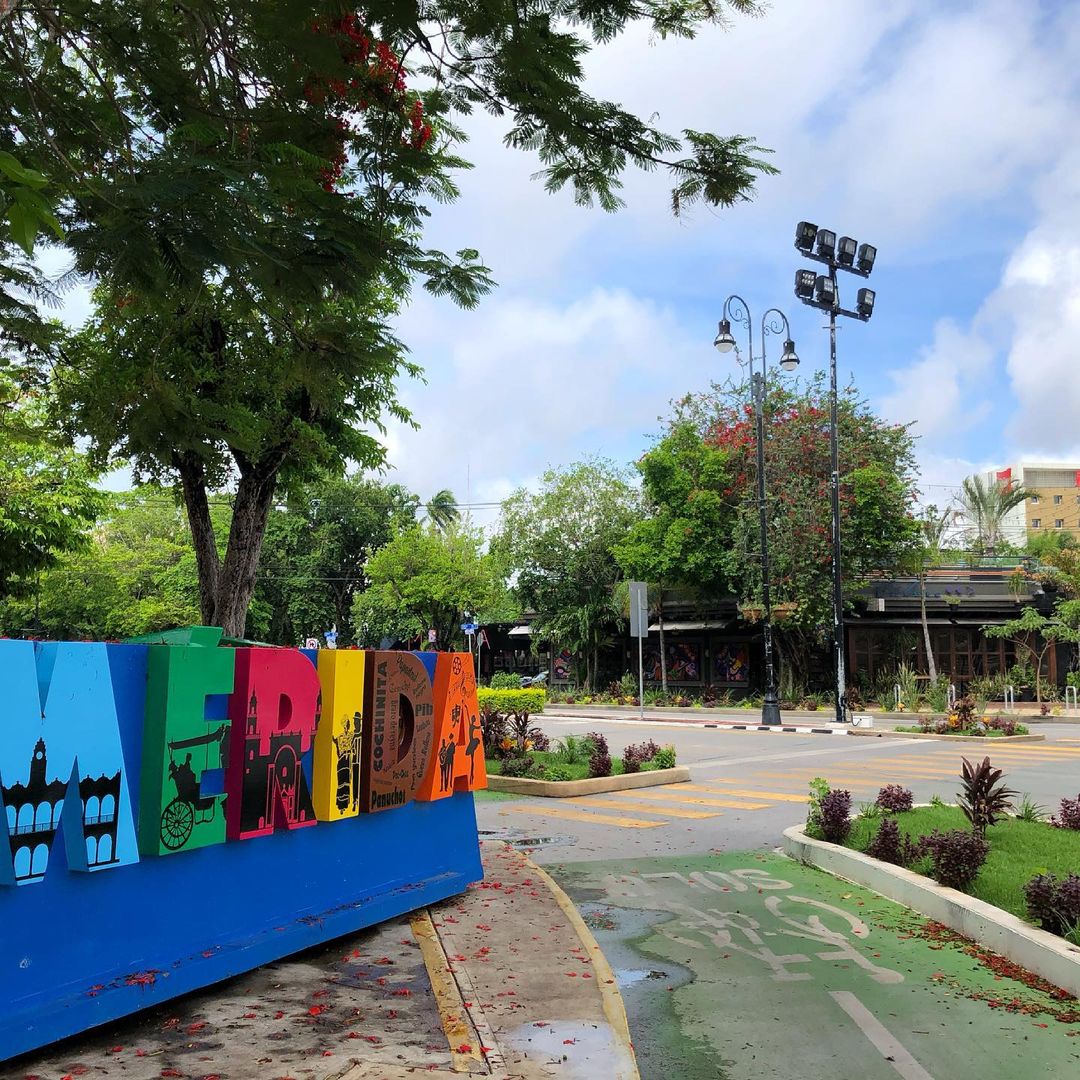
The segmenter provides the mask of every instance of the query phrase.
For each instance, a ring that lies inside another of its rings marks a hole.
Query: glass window
[[[1063,528],[1064,524],[1064,520],[1059,518],[1060,519],[1055,519],[1055,528]]]
[[[1039,495],[1032,495],[1030,500],[1033,505],[1039,503]]]
[[[1039,528],[1041,525],[1041,518],[1033,518],[1031,521],[1031,526],[1034,528]]]
[[[1053,496],[1053,500],[1055,505],[1061,504],[1063,499],[1062,495],[1058,494]]]

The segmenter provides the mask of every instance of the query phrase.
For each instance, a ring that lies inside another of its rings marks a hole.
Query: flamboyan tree
[[[683,570],[673,582],[695,586],[706,596],[732,596],[750,606],[760,603],[762,572],[756,480],[756,433],[747,385],[727,385],[678,401],[669,432],[639,463],[651,520],[660,523],[669,566]],[[770,574],[773,605],[784,604],[787,617],[778,624],[778,644],[797,679],[805,678],[805,661],[811,644],[822,639],[832,622],[832,565],[828,388],[818,376],[805,383],[773,377],[765,404],[765,448]],[[903,426],[884,423],[848,386],[839,400],[840,506],[845,597],[852,601],[872,571],[893,569],[918,541],[918,526],[912,515],[914,465],[911,433]]]
[[[0,15],[0,149],[45,179],[75,269],[95,282],[95,316],[60,354],[61,417],[89,440],[97,460],[128,459],[139,476],[180,487],[197,553],[202,619],[242,634],[268,515],[278,492],[351,460],[367,467],[381,462],[380,425],[387,413],[408,419],[395,394],[395,377],[416,371],[388,324],[414,282],[470,306],[493,285],[488,271],[470,248],[452,255],[423,247],[422,226],[432,203],[454,198],[458,117],[479,107],[507,118],[507,146],[538,154],[547,188],[571,187],[578,202],[616,208],[622,172],[631,165],[670,172],[674,211],[696,200],[722,206],[750,196],[756,176],[773,171],[750,138],[685,131],[677,138],[584,91],[582,61],[590,46],[644,22],[659,35],[687,35],[732,11],[756,11],[753,0],[701,5],[669,0],[544,3],[379,2],[360,9],[339,3],[286,0],[197,0],[179,5],[138,0],[14,0]],[[235,504],[222,557],[208,509],[209,491],[233,488]]]

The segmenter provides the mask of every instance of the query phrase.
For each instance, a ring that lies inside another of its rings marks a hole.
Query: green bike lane
[[[793,1080],[994,1080],[1017,1077],[1080,1078],[1080,1003],[1019,981],[966,949],[964,941],[873,893],[777,855],[757,852],[548,865],[548,869],[575,901],[614,968],[625,1001],[643,1080]]]

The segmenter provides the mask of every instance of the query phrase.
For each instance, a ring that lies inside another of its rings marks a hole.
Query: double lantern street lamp
[[[828,274],[819,274],[812,270],[797,270],[795,278],[795,294],[804,304],[829,312],[831,412],[830,419],[833,600],[833,641],[835,672],[835,711],[837,723],[846,721],[846,692],[840,528],[837,382],[836,353],[836,319],[839,315],[867,322],[874,311],[875,291],[864,287],[858,289],[854,311],[841,307],[837,276],[838,269],[867,279],[873,269],[877,252],[875,247],[867,243],[860,244],[848,236],[837,237],[835,232],[804,221],[798,223],[794,246],[803,256],[827,266]]]
[[[764,649],[766,686],[762,712],[762,724],[778,726],[781,722],[777,693],[773,649],[765,474],[764,467],[764,412],[767,384],[766,339],[771,335],[784,334],[783,348],[779,363],[782,369],[791,373],[799,364],[787,317],[779,309],[771,308],[763,314],[760,325],[761,343],[761,357],[755,358],[753,348],[753,321],[746,302],[737,294],[727,298],[714,345],[722,354],[738,348],[731,332],[732,320],[746,329],[748,340],[748,363],[751,373],[751,386],[756,426],[757,492],[760,536]],[[755,359],[761,359],[761,373],[754,369]]]

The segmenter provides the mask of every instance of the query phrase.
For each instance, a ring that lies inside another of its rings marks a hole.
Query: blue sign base
[[[223,844],[175,856],[143,859],[137,866],[90,874],[69,872],[60,862],[35,886],[2,890],[0,950],[0,1061],[335,938],[460,893],[482,876],[472,794],[461,793],[435,803],[413,803],[397,809],[239,843]],[[331,908],[324,906],[327,896],[339,898]]]

